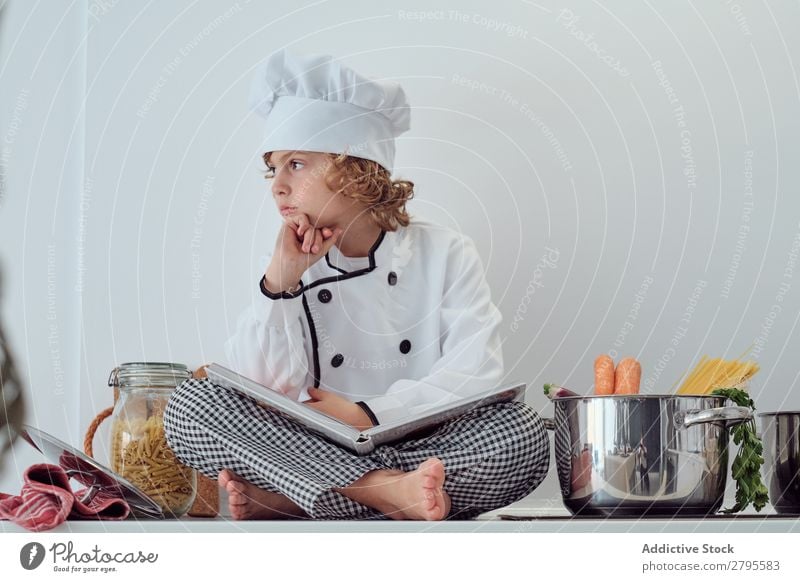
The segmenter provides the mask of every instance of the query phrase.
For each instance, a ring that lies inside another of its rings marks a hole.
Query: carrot
[[[641,365],[637,360],[631,357],[626,357],[621,360],[617,366],[615,374],[615,385],[614,394],[638,394],[640,385],[641,375]]]
[[[609,395],[614,393],[614,363],[610,356],[604,354],[597,357],[594,363],[595,383],[595,395]]]

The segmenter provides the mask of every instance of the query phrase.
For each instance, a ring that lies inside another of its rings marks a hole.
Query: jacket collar
[[[328,253],[325,256],[325,262],[332,273],[346,274],[350,274],[363,271],[368,272],[374,270],[378,265],[378,250],[381,246],[388,233],[386,230],[382,229],[373,245],[368,252],[367,257],[362,257],[350,258],[343,255],[336,246],[332,246]]]

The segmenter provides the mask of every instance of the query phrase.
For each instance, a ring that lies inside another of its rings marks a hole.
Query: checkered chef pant
[[[549,441],[542,421],[530,407],[521,402],[509,402],[476,408],[419,438],[377,447],[370,455],[358,456],[318,436],[287,417],[265,409],[248,397],[204,379],[188,379],[174,391],[164,412],[164,424],[168,443],[180,461],[212,479],[223,469],[229,469],[259,488],[284,494],[314,519],[386,519],[382,513],[352,500],[332,489],[346,487],[371,470],[386,469],[410,471],[430,457],[442,459],[445,470],[444,489],[451,498],[452,506],[448,519],[468,519],[519,500],[534,490],[546,476],[549,464]]]

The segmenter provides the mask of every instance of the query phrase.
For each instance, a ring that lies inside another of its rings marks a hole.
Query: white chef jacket
[[[498,333],[502,315],[492,302],[482,263],[472,239],[448,227],[413,219],[408,226],[394,231],[382,231],[367,257],[345,257],[335,246],[303,274],[300,290],[269,296],[259,292],[254,303],[239,316],[235,333],[224,345],[229,364],[236,371],[300,401],[308,399],[307,387],[312,385],[367,404],[381,425],[450,402],[498,385],[503,374],[502,344]]]

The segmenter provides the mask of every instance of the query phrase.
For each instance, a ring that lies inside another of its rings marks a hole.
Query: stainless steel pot
[[[800,514],[800,411],[776,412],[758,414],[761,421],[765,463],[763,467],[771,503],[776,512],[783,514]]]
[[[555,411],[553,420],[555,460],[564,504],[575,515],[630,517],[639,516],[700,516],[715,513],[723,503],[728,467],[729,426],[752,419],[750,408],[724,405],[727,398],[714,396],[685,396],[634,395],[630,396],[601,396],[557,398],[553,400]]]

